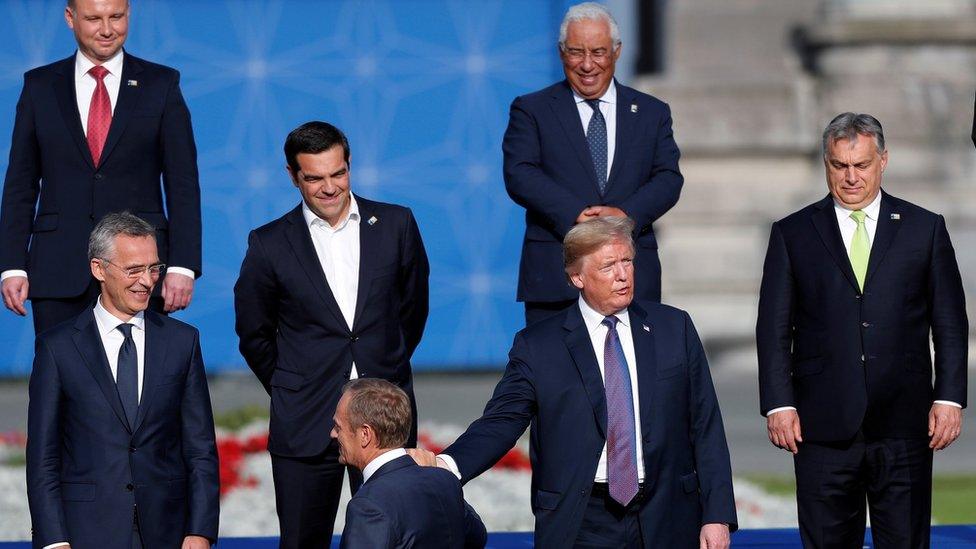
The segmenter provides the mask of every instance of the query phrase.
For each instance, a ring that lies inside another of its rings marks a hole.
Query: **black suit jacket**
[[[444,453],[454,458],[465,483],[488,469],[514,445],[527,426],[531,425],[530,449],[532,466],[531,505],[536,519],[535,544],[541,548],[570,548],[577,536],[606,439],[608,414],[603,379],[585,322],[577,305],[526,328],[516,335],[505,372],[483,414]],[[642,430],[637,436],[643,451],[646,491],[651,495],[638,512],[645,547],[698,548],[700,527],[706,523],[728,523],[733,531],[737,528],[729,454],[719,407],[701,343],[689,316],[683,311],[651,302],[632,303],[629,309],[635,351]]]
[[[38,336],[29,390],[27,461],[27,487],[35,549],[63,540],[78,548],[130,549],[128,533],[133,530],[133,505],[137,506],[141,533],[146,549],[179,547],[185,535],[194,534],[217,540],[219,503],[219,474],[210,398],[196,329],[177,320],[146,310],[144,380],[135,428],[130,430],[91,310],[86,310],[73,322],[65,322]]]
[[[251,232],[248,247],[234,291],[237,332],[243,357],[272,397],[269,450],[284,457],[318,456],[330,444],[329,427],[344,383],[348,380],[354,360],[360,377],[380,377],[403,387],[413,401],[410,359],[421,339],[428,312],[428,285],[429,265],[417,225],[408,208],[368,200],[356,195],[360,213],[360,259],[358,295],[352,330],[346,323],[319,262],[300,205],[286,215]]]
[[[341,549],[410,549],[479,549],[485,547],[487,537],[485,526],[475,511],[464,501],[460,483],[455,476],[446,470],[434,467],[420,467],[410,456],[402,456],[381,466],[360,488],[347,505],[345,525],[340,544]]]
[[[91,282],[87,253],[88,237],[95,224],[107,213],[129,210],[157,228],[157,245],[161,261],[201,272],[201,240],[200,197],[195,147],[189,113],[180,91],[178,71],[137,58],[125,52],[119,94],[99,167],[95,168],[82,127],[75,94],[74,75],[75,56],[26,72],[17,110],[0,212],[0,271],[12,269],[27,270],[30,282],[30,298],[67,298],[81,295]]]
[[[562,261],[562,240],[584,208],[594,205],[611,205],[622,209],[636,222],[635,299],[660,300],[660,269],[653,223],[677,203],[683,182],[678,166],[679,150],[673,138],[670,108],[658,99],[617,83],[616,128],[616,146],[605,194],[601,196],[588,146],[572,91],[568,83],[564,81],[541,90],[515,99],[511,106],[509,123],[503,141],[505,183],[507,191],[514,201],[526,209],[526,227],[522,249],[517,297],[519,301],[548,302],[575,299],[579,292],[566,281]]]
[[[966,406],[968,327],[963,286],[943,217],[882,192],[878,224],[872,245],[863,294],[858,288],[842,238],[830,196],[773,224],[762,279],[757,327],[761,413],[783,406],[797,407],[804,440],[833,441],[852,439],[861,428],[866,436],[882,438],[917,438],[927,437],[927,415],[934,400],[950,400]],[[930,332],[935,349],[935,382],[933,388]]]

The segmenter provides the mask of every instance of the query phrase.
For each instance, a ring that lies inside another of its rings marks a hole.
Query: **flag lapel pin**
[[[371,216],[367,221],[367,223],[371,226],[375,224],[378,220],[375,216]]]
[[[900,214],[896,213],[892,213],[891,215],[890,213],[890,219],[893,220],[900,220]]]
[[[130,79],[128,80],[127,81],[127,86],[133,87],[137,87],[138,85],[138,80]]]
[[[638,111],[638,105],[636,104],[632,104],[630,107],[632,113],[637,113]]]
[[[643,330],[647,332],[650,332],[651,330],[649,326],[647,325],[642,325]]]

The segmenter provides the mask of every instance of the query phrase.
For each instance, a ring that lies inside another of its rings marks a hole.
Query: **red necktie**
[[[87,133],[87,138],[94,165],[98,167],[103,149],[112,119],[112,111],[110,99],[103,78],[110,72],[101,65],[96,65],[88,71],[96,81],[96,86],[91,100],[88,118]]]

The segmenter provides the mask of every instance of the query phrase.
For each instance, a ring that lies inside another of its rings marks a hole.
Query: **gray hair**
[[[614,242],[624,242],[634,251],[634,243],[632,235],[636,223],[628,217],[608,216],[597,218],[575,225],[567,234],[563,242],[563,251],[564,267],[567,277],[577,270],[578,264],[582,258],[594,252],[606,244]]]
[[[349,394],[347,413],[347,420],[354,429],[368,424],[376,434],[379,449],[387,449],[403,447],[407,440],[411,429],[412,411],[408,397],[402,389],[386,380],[375,378],[357,378],[346,383],[342,390],[342,394]]]
[[[879,121],[871,115],[862,113],[845,112],[838,115],[828,124],[823,133],[822,142],[823,154],[825,159],[831,143],[845,139],[854,142],[859,135],[874,137],[877,153],[882,154],[885,150],[885,140],[882,127]]]
[[[152,237],[155,241],[155,230],[152,225],[140,218],[126,211],[108,214],[101,219],[90,234],[88,249],[89,260],[98,258],[107,259],[115,252],[115,238],[120,235],[125,235],[135,237]]]
[[[621,44],[620,33],[619,28],[616,21],[609,10],[601,4],[594,2],[585,2],[570,7],[564,16],[560,26],[559,37],[559,45],[560,49],[565,49],[565,45],[568,27],[571,22],[577,22],[585,20],[598,21],[605,21],[608,23],[614,48]]]

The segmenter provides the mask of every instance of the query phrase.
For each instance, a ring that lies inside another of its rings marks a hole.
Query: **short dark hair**
[[[349,395],[346,419],[354,429],[367,424],[371,426],[376,434],[379,449],[391,449],[403,447],[407,440],[411,429],[412,419],[412,411],[408,397],[403,390],[390,382],[379,378],[359,378],[348,381],[341,392]]]
[[[336,127],[328,123],[319,121],[312,121],[303,124],[290,132],[285,141],[284,150],[287,163],[293,173],[297,173],[300,168],[297,161],[297,154],[317,154],[329,150],[335,146],[341,145],[343,149],[344,159],[348,165],[350,153],[348,141],[343,132]]]

